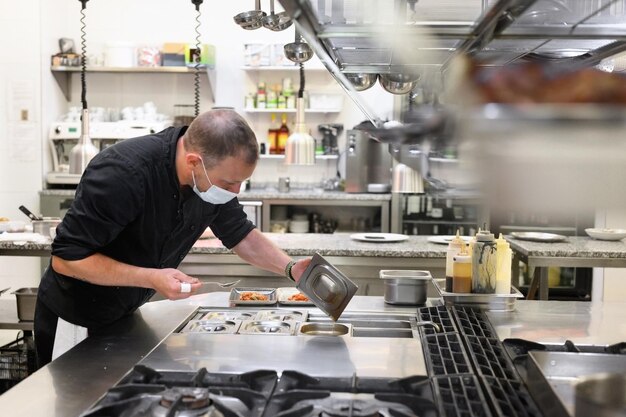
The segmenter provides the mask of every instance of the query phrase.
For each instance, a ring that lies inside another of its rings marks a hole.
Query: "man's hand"
[[[167,269],[160,269],[154,270],[154,274],[152,278],[152,288],[165,297],[171,300],[185,299],[197,292],[200,288],[202,284],[198,279],[189,276],[175,269],[169,268]],[[190,292],[181,292],[181,283],[187,283],[190,287]]]
[[[292,275],[294,277],[296,284],[300,279],[303,273],[309,265],[311,261],[311,258],[305,258],[307,259],[302,259],[297,261],[293,266],[291,271]]]

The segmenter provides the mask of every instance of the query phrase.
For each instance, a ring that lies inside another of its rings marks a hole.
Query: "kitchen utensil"
[[[419,172],[404,164],[398,162],[392,171],[392,192],[397,193],[424,193],[424,184],[423,179]]]
[[[367,184],[367,192],[370,193],[389,193],[391,190],[391,185],[387,183],[371,183]]]
[[[22,204],[18,209],[28,216],[30,219],[34,221],[38,220],[42,220],[44,219],[36,215],[31,211],[24,206]]]
[[[255,10],[240,13],[234,16],[233,18],[236,24],[237,24],[244,29],[249,30],[254,30],[259,28],[263,25],[262,20],[267,14],[261,10],[260,0],[255,0]]]
[[[588,228],[584,230],[590,237],[597,240],[614,241],[623,240],[626,236],[626,229],[618,229],[596,228]]]
[[[313,55],[313,51],[310,46],[306,43],[302,42],[302,39],[298,30],[296,28],[295,33],[295,39],[293,43],[286,44],[284,47],[284,52],[286,57],[291,61],[297,63],[303,63],[309,60]]]
[[[429,271],[407,270],[380,270],[379,277],[384,280],[384,297],[385,303],[403,305],[420,305],[426,303],[427,293],[427,286],[428,282],[432,281],[432,276]]]
[[[398,73],[391,73],[387,74],[379,74],[379,82],[382,87],[387,91],[393,94],[404,94],[409,93],[416,85],[420,77],[412,74]]]
[[[18,319],[22,321],[33,321],[34,319],[35,308],[37,296],[38,288],[20,288],[12,293],[15,294],[17,302],[17,311]]]
[[[399,242],[408,240],[409,236],[401,234],[387,233],[358,233],[354,234],[350,234],[350,238],[354,240],[366,242],[377,242],[382,243]]]
[[[7,288],[0,290],[0,295],[2,295],[2,294],[10,289],[10,287],[7,287]]]
[[[346,73],[345,76],[351,83],[354,87],[356,91],[363,91],[368,89],[372,87],[375,83],[378,78],[378,74],[366,73]]]
[[[200,284],[205,285],[216,285],[222,288],[228,288],[233,286],[239,283],[241,281],[239,280],[235,280],[237,281],[227,282],[229,283],[212,282],[204,281]]]
[[[45,217],[41,220],[33,221],[32,220],[33,232],[49,238],[51,235],[51,229],[55,229],[61,222],[61,218],[51,217]]]
[[[303,293],[321,310],[335,320],[338,319],[359,287],[355,284],[336,268],[327,261],[317,252],[313,257],[309,265],[302,275],[296,287]]]
[[[264,27],[273,31],[281,31],[286,29],[291,26],[293,22],[290,16],[284,11],[277,14],[274,13],[274,0],[270,0],[270,15],[264,16],[261,20]]]
[[[567,240],[566,236],[555,234],[550,233],[534,232],[513,232],[509,235],[516,239],[523,240],[541,242],[561,242]]]
[[[279,177],[278,186],[278,188],[279,192],[284,193],[289,192],[290,188],[290,178],[288,177]]]
[[[323,336],[338,336],[349,335],[351,329],[350,325],[346,324],[332,323],[305,323],[300,326],[299,331],[300,334],[308,335]]]
[[[614,373],[601,373],[587,376],[582,378],[575,386],[575,417],[581,417],[593,416],[600,417],[626,417],[626,375]]]

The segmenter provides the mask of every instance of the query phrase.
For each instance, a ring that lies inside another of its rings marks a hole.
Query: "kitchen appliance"
[[[71,151],[81,137],[81,122],[54,122],[50,128],[48,137],[50,146],[52,170],[46,174],[46,181],[49,187],[62,186],[74,186],[78,184],[81,174],[74,174],[69,172],[70,156]],[[98,151],[105,149],[121,140],[150,134],[158,132],[169,126],[169,122],[119,121],[121,122],[91,122],[89,128],[89,134],[94,145]]]
[[[346,160],[345,191],[349,193],[364,193],[368,192],[368,184],[391,184],[391,176],[392,158],[387,149],[387,145],[378,142],[370,138],[367,133],[361,130],[352,129],[347,131],[346,152]]]
[[[325,155],[338,155],[338,145],[337,140],[343,129],[343,124],[323,124],[318,126],[318,130],[323,136],[322,141],[322,145],[323,151]]]
[[[84,413],[82,417],[106,416],[110,417],[127,416],[155,417],[174,416],[272,417],[277,416],[332,416],[336,417],[361,416],[437,417],[432,391],[426,377],[420,376],[397,379],[345,377],[316,377],[293,370],[284,370],[279,377],[274,371],[259,370],[240,374],[212,373],[203,368],[197,371],[176,372],[156,370],[146,366],[137,365],[91,409]]]

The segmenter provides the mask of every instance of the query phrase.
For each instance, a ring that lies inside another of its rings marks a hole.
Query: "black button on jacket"
[[[102,151],[88,165],[77,188],[75,199],[57,230],[57,235],[52,245],[52,254],[66,260],[80,260],[98,252],[123,263],[146,268],[176,268],[194,243],[208,226],[228,249],[236,245],[255,227],[247,218],[237,198],[223,205],[214,205],[203,201],[187,186],[180,188],[175,166],[176,145],[186,128],[169,128],[157,134],[126,140]],[[155,291],[144,288],[99,286],[60,274],[49,267],[42,278],[38,296],[50,309],[66,321],[89,328],[98,328],[133,312],[153,295]],[[97,271],[104,275],[110,271]]]

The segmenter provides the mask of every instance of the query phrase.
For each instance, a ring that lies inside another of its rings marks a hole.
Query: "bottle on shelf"
[[[280,92],[274,85],[274,88],[270,88],[268,92],[267,93],[267,99],[266,108],[271,109],[276,109],[278,106],[278,96]]]
[[[460,237],[460,232],[461,231],[457,230],[455,238],[451,240],[447,247],[446,258],[445,290],[448,292],[452,292],[453,274],[453,258],[460,253],[461,249],[465,246],[463,241]]]
[[[268,132],[267,140],[269,148],[269,154],[278,154],[278,138],[279,126],[277,125],[276,114],[272,112],[271,117],[271,123]]]
[[[510,294],[511,288],[511,277],[512,255],[512,251],[508,242],[503,237],[501,232],[499,236],[496,240],[497,255],[496,284],[496,294]]]
[[[277,146],[279,154],[284,154],[286,145],[290,134],[290,130],[287,124],[287,116],[284,112],[281,117],[282,124],[279,128],[277,138]]]
[[[497,248],[494,235],[487,230],[480,230],[476,235],[476,242],[473,243],[472,258],[472,293],[478,293],[491,294],[495,293],[496,287],[497,257]]]
[[[453,257],[452,293],[472,293],[472,257],[468,251],[464,242],[462,242],[461,249],[458,254]]]
[[[266,86],[265,82],[261,81],[260,81],[257,88],[257,98],[256,102],[257,106],[255,106],[259,109],[263,109],[267,108],[267,95]]]

